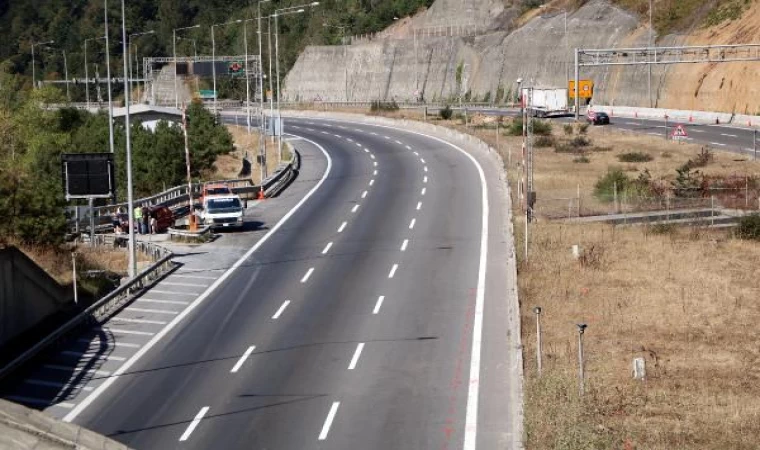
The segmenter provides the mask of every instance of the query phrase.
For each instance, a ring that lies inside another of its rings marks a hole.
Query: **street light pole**
[[[69,83],[68,70],[66,51],[62,50],[63,57],[64,63],[64,67],[66,86],[66,90],[67,100],[70,104],[71,100]]]
[[[106,51],[107,89],[109,124],[109,141],[110,151],[113,155],[115,151],[113,123],[113,114],[112,93],[111,82],[110,59],[110,50],[108,26],[108,0],[104,0],[104,18],[105,34],[104,32]],[[130,231],[134,228],[130,218]],[[133,242],[133,233],[130,236],[130,243]],[[132,211],[129,211],[129,217],[132,218]],[[132,256],[132,252],[130,252],[130,257]]]
[[[33,42],[31,45],[32,64],[33,80],[33,89],[36,89],[36,73],[35,54],[34,47],[36,46],[53,44],[55,42],[54,40],[50,40],[50,41],[35,43]]]
[[[121,0],[122,24],[122,33],[123,67],[125,76],[123,81],[125,94],[125,131],[126,153],[127,184],[128,206],[129,228],[129,274],[130,278],[134,278],[137,272],[136,267],[136,246],[134,229],[133,198],[132,167],[132,161],[130,135],[130,98],[128,74],[128,38],[126,30],[125,0]]]
[[[200,28],[200,23],[195,25],[186,27],[182,27],[173,29],[173,40],[172,45],[173,49],[174,71],[174,80],[175,102],[175,108],[178,109],[179,108],[178,93],[178,79],[177,66],[176,43],[177,38],[176,33],[177,31]],[[212,37],[213,35],[213,27],[212,29]]]
[[[217,108],[217,99],[218,97],[216,83],[216,69],[215,46],[215,34],[214,29],[218,26],[223,26],[236,23],[240,23],[243,21],[240,19],[232,21],[218,24],[211,25],[212,49],[212,71],[213,81],[214,99],[213,103],[215,116],[218,113]]]
[[[133,37],[137,37],[145,35],[153,34],[156,32],[153,30],[149,30],[149,31],[131,34],[129,36],[128,45],[127,49],[131,48]],[[130,52],[128,59],[129,65],[129,72],[131,78],[133,70],[132,66],[133,66],[131,54]],[[132,89],[133,83],[131,79],[129,83],[129,88]],[[138,60],[136,55],[137,51],[137,47],[135,45],[135,60]]]
[[[347,47],[345,34],[345,30],[348,26],[342,26],[330,25],[326,23],[323,23],[323,27],[335,28],[339,28],[341,31],[343,50],[344,48],[344,93],[345,101],[348,102],[349,101],[348,94],[348,64]]]
[[[260,124],[259,143],[260,177],[260,197],[263,197],[263,184],[265,168],[263,163],[265,162],[266,152],[265,127],[264,100],[263,63],[263,52],[261,14],[261,3],[265,3],[272,0],[261,0],[257,2],[257,22],[258,44],[259,81],[260,103]],[[281,162],[278,159],[278,164]]]
[[[649,0],[649,24],[648,47],[652,48],[653,42],[652,44],[653,35],[653,19],[653,4],[652,0]],[[652,94],[651,90],[652,78],[652,64],[648,64],[648,93],[649,107],[652,108]]]

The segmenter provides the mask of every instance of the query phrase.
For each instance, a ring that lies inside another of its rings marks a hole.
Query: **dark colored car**
[[[606,113],[602,112],[596,112],[590,111],[587,115],[587,121],[594,125],[601,125],[610,123],[610,118]]]
[[[170,227],[174,227],[175,218],[173,212],[166,206],[162,206],[154,206],[149,208],[149,213],[151,218],[155,217],[156,221],[156,232],[161,233],[165,231]]]

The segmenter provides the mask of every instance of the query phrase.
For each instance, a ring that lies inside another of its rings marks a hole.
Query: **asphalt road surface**
[[[146,296],[150,297],[120,329],[106,356],[117,357],[90,369],[103,371],[77,383],[61,408],[61,396],[50,393],[51,407],[68,419],[137,448],[398,449],[512,448],[518,438],[511,433],[515,416],[514,379],[510,378],[514,352],[520,352],[508,337],[505,292],[515,284],[505,273],[510,254],[504,232],[508,216],[497,169],[434,138],[388,128],[323,120],[288,119],[289,140],[304,155],[304,168],[295,185],[261,214],[253,207],[251,239],[227,233],[215,246],[225,245],[226,259],[202,248],[184,255],[185,265]],[[80,363],[94,354],[91,346],[107,340],[98,332],[84,336]],[[140,300],[123,311],[133,313]]]

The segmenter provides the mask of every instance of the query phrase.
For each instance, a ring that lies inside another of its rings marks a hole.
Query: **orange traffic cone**
[[[264,200],[265,198],[265,194],[263,189],[260,189],[257,198],[259,200]]]

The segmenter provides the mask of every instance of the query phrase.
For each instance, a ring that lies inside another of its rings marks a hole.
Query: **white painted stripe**
[[[43,405],[56,406],[68,409],[74,408],[75,404],[67,402],[62,402],[51,404],[50,400],[21,396],[15,396],[6,396],[6,399],[21,403],[30,404],[36,404]]]
[[[191,293],[172,291],[166,291],[160,290],[152,289],[147,292],[153,293],[164,294],[176,295],[191,296],[197,296],[200,294],[196,293]]]
[[[130,343],[117,341],[111,341],[109,342],[105,342],[106,348],[110,348],[112,346],[116,347],[139,348],[142,346],[139,344]],[[85,343],[97,346],[98,348],[102,345],[100,339],[93,339],[81,338],[76,340],[78,342]]]
[[[323,255],[328,253],[333,244],[332,242],[329,242],[324,248],[322,252]]]
[[[389,279],[394,277],[395,273],[396,272],[398,268],[398,264],[394,264],[391,269],[388,276]]]
[[[370,188],[372,185],[373,187],[373,185],[375,181],[374,179],[371,179],[369,183]]]
[[[370,150],[368,148],[364,148],[364,150],[366,153],[370,153]]]
[[[347,224],[347,223],[345,220],[340,226],[337,231],[338,233],[342,233],[345,228],[346,228]]]
[[[420,210],[422,206],[422,202],[418,202],[416,208],[416,210],[420,211],[418,210]]]
[[[706,132],[704,130],[696,129],[691,129],[688,131],[693,132],[702,133]]]
[[[421,190],[421,194],[423,197],[426,193],[426,188],[422,188]]]
[[[420,158],[420,161],[424,164],[425,163],[425,159],[424,158]]]
[[[63,383],[51,381],[34,379],[26,379],[22,381],[23,384],[27,384],[46,387],[51,387],[59,389],[64,388],[73,388],[77,389],[77,387],[69,383]],[[78,388],[84,391],[92,391],[94,388],[90,386],[83,386]]]
[[[736,138],[737,136],[738,135],[732,134],[721,133],[721,136],[730,137]]]
[[[107,379],[62,419],[66,422],[71,422],[101,395],[142,357],[169,333],[186,317],[203,302],[228,278],[241,266],[266,242],[305,204],[324,183],[332,170],[332,159],[324,147],[313,141],[306,139],[321,151],[327,160],[327,166],[321,178],[313,188],[291,209],[257,242],[227,270],[188,307],[150,340],[147,344],[135,353],[131,358],[115,371],[114,375]]]
[[[428,177],[426,176],[424,176],[423,181],[423,183],[427,183],[428,181]]]
[[[625,124],[630,125],[639,125],[639,123],[635,122],[625,122]]]
[[[712,142],[709,144],[713,145],[720,146],[725,146],[727,145],[723,143]]]
[[[290,303],[290,299],[283,302],[283,303],[280,307],[272,317],[272,319],[278,319]]]
[[[416,156],[419,156],[419,153],[416,151],[415,151],[412,153]]]
[[[43,364],[42,367],[44,368],[69,372],[81,372],[90,373],[101,376],[107,376],[111,375],[111,372],[92,369],[83,370],[83,368],[74,366],[67,366],[55,364]]]
[[[334,134],[334,136],[338,138],[342,138],[342,136],[337,134]]]
[[[351,212],[354,213],[357,211],[360,205],[356,204],[358,205],[356,205],[352,208]]]
[[[323,130],[322,132],[321,130],[321,133],[326,135],[329,134],[328,132]]]
[[[362,144],[358,142],[356,142],[356,146],[361,147],[362,147]]]
[[[365,343],[359,343],[353,355],[347,370],[353,370],[355,369],[362,351],[364,347]]]
[[[119,334],[131,334],[135,335],[152,336],[156,334],[152,332],[150,332],[127,330],[116,328],[108,327],[110,328],[105,328],[103,329],[104,331]]]
[[[333,402],[327,416],[319,435],[318,440],[325,440],[327,437],[332,424],[340,404],[340,402]]]
[[[392,139],[388,136],[386,135],[385,135],[383,137],[388,140]]]
[[[370,154],[370,158],[374,160],[375,159],[375,155],[374,154]]]
[[[378,172],[377,170],[374,170],[373,173],[374,176],[377,176]]]
[[[660,136],[662,135],[659,133],[648,132],[647,134],[649,135]]]
[[[195,275],[187,275],[177,274],[173,274],[168,278],[191,278],[202,279],[215,280],[218,278],[216,277],[207,276]]]
[[[409,229],[413,229],[416,223],[416,218],[413,218],[410,223],[409,228]]]
[[[408,239],[404,239],[404,240],[401,246],[400,251],[403,252],[405,251],[408,245]]]
[[[209,409],[209,406],[204,406],[196,415],[195,417],[188,427],[178,440],[181,442],[186,441],[198,425]]]
[[[395,140],[396,143],[400,145],[404,145],[403,144],[401,141],[397,140]]]
[[[385,296],[379,296],[377,301],[373,310],[373,314],[377,315],[383,303]]]
[[[376,168],[378,165],[377,161],[374,161],[373,164]]]
[[[303,283],[305,283],[310,277],[314,271],[314,270],[313,266],[312,268],[309,268],[305,275],[302,278],[300,282]]]
[[[98,359],[102,360],[125,361],[127,358],[118,356],[108,355],[101,355],[96,351],[94,352],[90,351],[86,352],[74,351],[66,350],[68,351],[61,351],[60,354],[67,356],[72,356],[80,358]]]
[[[379,134],[375,132],[370,132],[371,135],[373,135],[377,136]]]
[[[364,190],[361,196],[362,199],[366,198],[366,197],[368,193],[369,192],[365,190],[365,192]]]
[[[428,168],[426,165],[424,168],[424,172],[428,172]]]
[[[158,284],[161,285],[175,286],[196,287],[206,287],[209,285],[205,284],[184,283],[178,282],[173,282],[165,281]]]
[[[110,319],[112,321],[118,321],[132,323],[152,324],[155,325],[166,325],[168,322],[155,320],[139,319],[123,318],[118,316]]]
[[[135,301],[136,302],[140,302],[157,303],[161,304],[184,305],[188,305],[189,303],[188,301],[170,300],[164,300],[145,298],[140,298]]]
[[[231,373],[236,373],[242,366],[246,360],[256,348],[255,346],[250,346],[244,353],[231,370]]]
[[[346,140],[349,142],[354,142],[353,139],[347,137]]]
[[[408,145],[406,145],[406,147],[408,150],[412,150],[412,148]]]
[[[139,308],[133,307],[129,307],[125,310],[127,311],[134,312],[149,313],[162,314],[177,315],[179,313],[178,312],[166,310],[155,309]]]

